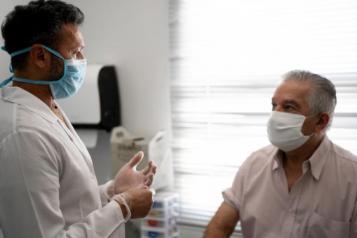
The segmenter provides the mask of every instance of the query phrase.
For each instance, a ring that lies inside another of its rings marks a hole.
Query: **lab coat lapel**
[[[73,127],[68,118],[61,108],[59,107],[60,110],[64,118],[66,125],[62,122],[60,122],[61,125],[64,130],[74,144],[83,156],[83,157],[87,164],[90,170],[93,174],[95,173],[92,160],[90,155],[86,147],[83,143]]]
[[[38,98],[30,93],[18,87],[6,87],[1,90],[1,96],[4,100],[12,102],[17,104],[22,105],[41,116],[43,118],[53,123],[58,123],[66,133],[70,139],[73,143],[78,149],[83,156],[91,172],[94,173],[93,164],[89,153],[85,146],[75,131],[66,115],[60,107],[59,108],[65,120],[66,124],[61,121],[50,109],[47,105]]]

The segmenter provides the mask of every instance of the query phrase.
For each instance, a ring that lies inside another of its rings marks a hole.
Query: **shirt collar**
[[[18,87],[8,86],[10,87],[6,87],[1,90],[2,91],[1,98],[6,101],[13,102],[13,103],[21,105],[32,111],[36,113],[45,119],[53,123],[57,122],[57,118],[47,105],[37,97],[25,90],[19,87]]]
[[[318,148],[315,151],[312,155],[306,162],[310,165],[312,176],[313,176],[315,180],[319,180],[322,172],[322,170],[328,158],[328,153],[331,147],[331,143],[327,136],[325,136]],[[280,168],[282,168],[282,160],[283,156],[282,151],[277,149],[275,153],[274,153],[272,169],[274,171]]]
[[[326,135],[317,149],[313,154],[308,161],[309,161],[311,168],[311,172],[314,178],[314,179],[319,180],[322,172],[322,170],[328,158],[328,155],[331,148],[331,143],[327,136]]]
[[[280,168],[282,168],[282,151],[276,148],[275,154],[274,152],[273,155],[273,161],[272,170],[274,171]]]

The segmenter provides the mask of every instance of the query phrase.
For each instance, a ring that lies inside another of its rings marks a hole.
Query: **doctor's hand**
[[[137,165],[141,162],[145,154],[141,151],[134,155],[128,163],[123,166],[118,172],[115,177],[113,185],[113,190],[114,194],[122,193],[132,188],[147,186],[148,188],[152,184],[154,176],[156,172],[156,166],[151,160],[145,168],[140,171],[136,170]]]
[[[149,212],[152,206],[153,200],[153,195],[152,193],[147,186],[141,186],[143,187],[132,188],[121,194],[127,203],[130,209],[131,214],[131,218],[141,218],[146,216]]]

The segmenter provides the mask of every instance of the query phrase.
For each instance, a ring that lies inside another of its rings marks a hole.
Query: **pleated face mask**
[[[63,75],[57,80],[34,80],[12,76],[8,79],[0,83],[0,87],[7,85],[10,81],[15,81],[32,84],[43,85],[49,85],[53,98],[57,99],[62,98],[66,98],[71,96],[77,93],[83,84],[85,78],[87,63],[86,59],[79,59],[81,60],[73,59],[66,59],[58,52],[46,46],[42,45],[45,49],[54,55],[64,61],[64,66]],[[11,53],[10,56],[14,57],[20,54],[26,53],[30,51],[32,47],[30,47]]]
[[[296,149],[303,145],[310,137],[305,135],[301,132],[303,124],[305,120],[305,116],[298,114],[289,113],[283,112],[273,111],[268,122],[267,130],[268,132],[268,137],[271,143],[272,144],[277,147],[283,151],[288,152]]]

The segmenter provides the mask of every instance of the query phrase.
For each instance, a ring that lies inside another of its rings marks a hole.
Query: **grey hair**
[[[334,84],[328,79],[317,74],[312,73],[308,71],[300,70],[292,70],[283,75],[283,81],[308,82],[311,84],[311,89],[307,98],[310,111],[310,115],[316,115],[323,112],[328,113],[330,117],[330,120],[327,127],[328,128],[331,124],[335,108],[337,101],[336,94],[336,90]]]

